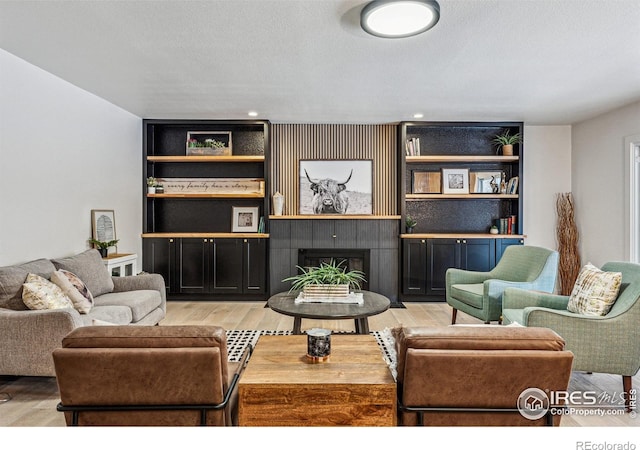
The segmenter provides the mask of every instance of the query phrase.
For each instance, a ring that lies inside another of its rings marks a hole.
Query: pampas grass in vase
[[[556,197],[557,225],[556,231],[559,256],[559,271],[560,295],[570,295],[578,275],[581,268],[581,258],[579,252],[579,236],[574,215],[574,205],[571,193],[559,193]]]

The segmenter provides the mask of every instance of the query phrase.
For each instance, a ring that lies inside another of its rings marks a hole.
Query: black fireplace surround
[[[312,267],[319,267],[323,263],[329,263],[333,260],[335,261],[348,272],[354,270],[363,271],[366,282],[361,283],[361,290],[368,290],[369,285],[368,281],[370,278],[370,251],[367,249],[317,249],[299,249],[298,266],[305,268]]]

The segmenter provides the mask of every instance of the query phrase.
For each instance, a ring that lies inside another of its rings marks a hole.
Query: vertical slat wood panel
[[[270,170],[272,195],[277,191],[285,196],[285,215],[298,215],[299,185],[298,181],[299,161],[307,159],[373,160],[373,214],[381,216],[398,214],[397,195],[397,178],[396,139],[397,127],[393,125],[310,124],[272,124],[271,158],[272,164]]]

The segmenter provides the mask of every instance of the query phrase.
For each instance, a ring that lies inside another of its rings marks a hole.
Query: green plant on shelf
[[[282,280],[284,282],[292,282],[290,291],[301,290],[308,285],[340,285],[348,284],[351,288],[360,289],[362,283],[366,282],[363,271],[353,270],[347,272],[345,267],[341,263],[337,263],[333,258],[329,263],[324,262],[320,264],[320,267],[311,267],[305,268],[298,266],[299,274]]]
[[[417,224],[417,222],[411,215],[407,215],[406,217],[405,224],[407,228],[407,229],[411,229],[415,227]]]
[[[505,145],[514,145],[522,142],[522,138],[520,133],[518,133],[511,135],[509,130],[506,131],[499,135],[494,138],[492,142],[498,147]]]
[[[188,147],[193,148],[225,148],[226,144],[224,142],[209,138],[210,139],[206,139],[202,142],[192,138],[188,140]]]
[[[150,187],[154,187],[158,185],[158,181],[157,178],[151,176],[147,178],[147,186]]]

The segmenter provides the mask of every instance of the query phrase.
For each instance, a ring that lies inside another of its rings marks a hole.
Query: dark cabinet
[[[501,239],[497,240],[496,245],[496,264],[498,263],[502,256],[506,248],[511,245],[524,245],[524,239],[520,238],[514,238],[510,239]]]
[[[427,299],[443,300],[446,292],[446,271],[450,268],[478,271],[489,271],[495,266],[502,251],[507,245],[521,244],[522,240],[514,239],[467,238],[430,238],[426,239],[403,239],[403,274],[402,293],[404,298],[408,300],[421,296]]]
[[[167,282],[167,290],[168,294],[183,295],[188,294],[192,295],[207,294],[206,298],[215,300],[217,296],[242,294],[248,296],[266,294],[266,254],[267,250],[266,239],[256,238],[174,238],[166,239],[153,238],[144,240],[145,258],[143,264],[146,271],[162,274]]]
[[[162,275],[165,282],[167,293],[173,292],[175,282],[174,278],[175,270],[175,240],[164,238],[143,239],[143,270],[149,273],[156,273]]]

